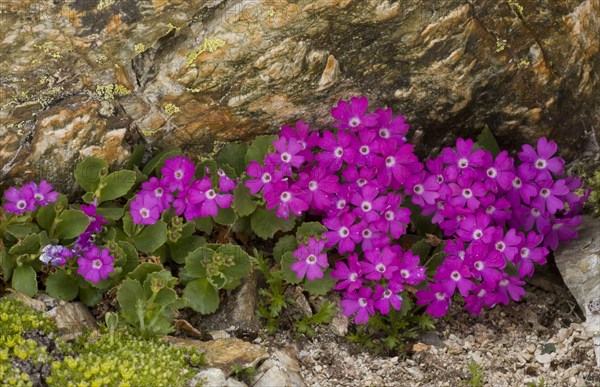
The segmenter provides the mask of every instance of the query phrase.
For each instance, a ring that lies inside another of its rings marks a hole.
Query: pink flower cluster
[[[511,298],[516,301],[524,294],[522,278],[533,275],[535,264],[544,265],[550,249],[556,249],[559,243],[566,242],[577,236],[576,227],[581,223],[580,211],[590,191],[583,191],[582,196],[575,194],[584,185],[580,179],[571,177],[562,178],[564,161],[556,156],[557,144],[540,137],[536,149],[526,144],[517,155],[520,162],[515,163],[506,150],[493,157],[488,150],[476,149],[472,140],[457,139],[456,148],[445,148],[440,156],[426,161],[426,169],[408,179],[405,193],[412,196],[412,202],[423,208],[423,214],[432,215],[432,221],[440,226],[448,240],[444,250],[447,255],[428,288],[417,292],[417,302],[421,305],[428,305],[427,312],[436,317],[444,316],[456,290],[466,299],[465,307],[471,314],[479,314],[484,306],[491,307],[499,303],[507,304]],[[516,268],[516,275],[507,274],[507,266]]]
[[[12,186],[3,193],[6,200],[3,206],[5,211],[12,214],[22,214],[26,212],[34,212],[38,207],[42,207],[57,201],[58,193],[54,191],[52,185],[43,179],[39,184],[39,185],[34,182],[28,182],[19,188]]]
[[[77,261],[77,273],[83,277],[86,281],[97,283],[102,279],[107,279],[110,273],[114,272],[114,257],[112,257],[108,248],[101,248],[96,246],[95,242],[96,235],[102,231],[102,227],[108,223],[103,216],[97,213],[97,207],[95,202],[89,205],[82,205],[81,209],[89,218],[90,222],[85,231],[77,237],[72,248],[60,245],[47,245],[42,249],[42,253],[39,259],[46,265],[59,266],[67,265],[69,261],[74,257]]]
[[[220,169],[216,171],[218,178],[218,184],[220,193],[214,188],[210,177],[206,176],[200,179],[195,179],[195,166],[188,158],[179,156],[167,159],[161,170],[162,178],[153,177],[142,184],[142,188],[130,205],[130,213],[135,224],[149,225],[154,224],[158,221],[164,211],[174,208],[176,216],[183,215],[188,221],[203,217],[215,217],[218,213],[218,208],[230,208],[234,195],[225,193],[235,190],[235,182]]]
[[[298,216],[306,212],[319,217],[328,230],[320,240],[314,237],[293,252],[297,261],[291,265],[297,276],[311,280],[323,277],[328,264],[325,249],[335,249],[340,254],[349,253],[346,261],[337,261],[330,275],[339,281],[334,288],[344,291],[342,305],[345,315],[355,315],[355,322],[364,323],[377,311],[385,315],[393,308],[399,310],[402,304],[401,293],[405,284],[415,285],[425,279],[425,268],[419,265],[420,258],[392,243],[406,232],[410,211],[402,206],[402,191],[423,168],[404,137],[408,127],[402,116],[394,117],[390,109],[380,109],[372,113],[367,113],[368,103],[366,96],[340,102],[331,112],[336,121],[332,124],[338,130],[311,131],[307,124],[298,121],[294,127],[283,126],[274,146],[275,151],[266,156],[263,163],[251,162],[247,169],[248,179],[245,183],[252,194],[263,193],[267,209],[275,210],[279,217],[288,218],[291,212]]]

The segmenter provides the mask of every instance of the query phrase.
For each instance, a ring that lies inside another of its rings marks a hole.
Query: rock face
[[[545,134],[560,142],[564,158],[574,159],[586,150],[586,136],[600,136],[600,38],[600,0],[485,0],[458,2],[453,0],[252,0],[141,0],[67,0],[53,1],[9,0],[0,4],[0,183],[31,178],[46,178],[66,189],[74,188],[71,176],[75,163],[86,155],[100,156],[115,164],[123,163],[135,142],[146,142],[158,148],[176,145],[193,155],[212,150],[214,141],[246,140],[301,118],[317,126],[327,122],[330,109],[338,99],[366,94],[375,106],[389,106],[404,114],[414,130],[413,140],[424,154],[438,146],[450,144],[456,136],[475,136],[487,123],[503,146],[512,147]]]
[[[579,229],[579,238],[560,248],[556,252],[556,263],[567,286],[576,299],[586,318],[585,328],[587,333],[594,340],[598,368],[600,365],[600,219],[585,217]]]

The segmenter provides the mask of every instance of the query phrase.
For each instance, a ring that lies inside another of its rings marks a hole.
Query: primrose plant
[[[439,157],[420,164],[405,136],[408,126],[402,116],[394,117],[390,109],[381,109],[369,114],[367,98],[363,97],[340,102],[332,111],[334,130],[312,130],[300,120],[293,128],[285,125],[262,162],[254,161],[248,165],[246,185],[252,194],[262,194],[267,208],[275,211],[279,218],[304,215],[318,219],[327,229],[295,247],[292,262],[286,264],[298,277],[313,281],[329,277],[337,281],[334,288],[343,292],[342,308],[345,315],[355,315],[356,323],[365,323],[377,313],[384,315],[401,309],[415,291],[418,305],[428,306],[426,311],[434,317],[441,317],[446,313],[456,290],[466,299],[466,310],[478,315],[484,307],[519,299],[524,294],[522,277],[532,275],[535,264],[544,264],[550,249],[575,237],[583,203],[589,193],[577,195],[582,187],[581,179],[571,177],[561,178],[564,161],[555,155],[558,146],[541,137],[536,149],[526,144],[518,155],[522,164],[516,165],[506,151],[500,152],[490,132],[484,131],[477,148],[472,140],[458,139],[456,148],[445,148]],[[420,258],[428,258],[432,246],[423,240],[413,243],[412,251],[401,247],[410,221],[422,216],[407,208],[421,209],[431,222],[439,225],[448,240],[439,242],[425,268]],[[334,269],[330,270],[331,260],[335,260]]]

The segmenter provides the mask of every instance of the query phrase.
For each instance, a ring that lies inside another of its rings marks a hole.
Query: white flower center
[[[485,289],[481,289],[478,293],[477,296],[480,298],[484,297],[486,294],[486,293]]]
[[[177,180],[178,180],[182,179],[184,174],[182,170],[179,170],[175,171],[174,175]]]
[[[503,252],[505,249],[505,243],[501,241],[500,241],[495,244],[495,249],[500,252]]]
[[[493,206],[490,206],[486,208],[486,212],[488,215],[492,215],[495,211],[497,209]]]
[[[346,205],[346,200],[342,199],[339,199],[336,204],[336,208],[339,210],[343,209]]]
[[[288,202],[291,198],[291,193],[285,191],[281,193],[280,197],[281,201],[286,202]]]
[[[502,279],[499,283],[500,286],[505,287],[509,284],[509,280],[507,279]]]
[[[522,182],[520,178],[516,176],[512,183],[513,187],[518,189],[521,188],[522,184]]]
[[[546,168],[547,164],[546,160],[542,159],[538,159],[535,163],[535,167],[538,169],[542,169]]]
[[[383,273],[386,271],[386,266],[382,263],[378,263],[380,264],[377,264],[375,268],[378,272]]]
[[[148,209],[144,208],[141,208],[139,212],[143,219],[150,217],[150,211]]]
[[[363,185],[367,184],[367,180],[363,178],[359,178],[357,181],[357,185],[360,187],[365,186]]]
[[[318,185],[316,181],[310,181],[308,187],[309,185],[309,190],[312,191],[316,191],[318,187]]]
[[[366,145],[364,145],[360,147],[359,152],[363,155],[368,155],[370,152],[370,148]]]
[[[460,168],[464,168],[468,167],[469,163],[467,159],[465,158],[461,158],[460,160],[459,158],[458,164]]]
[[[372,209],[372,205],[371,203],[367,201],[363,201],[361,204],[361,209],[365,212],[367,212],[371,210]]]
[[[424,189],[422,185],[420,184],[416,184],[413,189],[414,192],[419,195],[423,193]]]
[[[271,181],[272,178],[270,174],[268,173],[264,173],[261,178],[261,179],[263,183],[267,183]]]
[[[539,209],[537,208],[533,208],[531,209],[531,213],[534,217],[538,217],[541,213]]]
[[[367,302],[366,298],[359,298],[358,302],[361,307],[365,307],[367,306]]]
[[[497,175],[497,170],[495,168],[491,167],[486,171],[487,176],[491,178],[495,178]]]
[[[206,197],[207,198],[211,200],[215,198],[216,196],[216,191],[215,193],[214,189],[209,189],[211,190],[206,191],[205,195]]]
[[[317,260],[316,256],[314,254],[310,254],[306,259],[306,263],[310,265],[312,265],[316,264]]]
[[[464,198],[468,199],[472,197],[473,195],[471,189],[466,188],[468,189],[463,189],[462,194]]]
[[[436,180],[437,183],[440,184],[444,182],[444,178],[442,174],[438,174]]]
[[[461,275],[460,274],[458,271],[453,271],[451,274],[451,278],[455,281],[459,281],[461,279]]]
[[[408,270],[404,269],[403,268],[400,272],[401,276],[404,278],[409,278],[410,274]]]
[[[349,279],[351,282],[355,282],[358,278],[358,274],[354,272],[350,274]]]
[[[436,294],[435,292],[435,296],[438,301],[442,301],[446,299],[445,293],[441,292],[437,292]]]
[[[37,201],[41,201],[44,200],[45,196],[40,193],[36,193],[34,196],[34,197]]]
[[[379,136],[383,138],[389,138],[390,134],[388,129],[386,128],[381,128],[379,131]]]
[[[530,254],[530,249],[526,247],[522,247],[520,251],[520,254],[522,258],[527,258]]]
[[[479,271],[483,270],[484,266],[483,262],[481,261],[477,261],[474,263],[474,267]]]
[[[343,148],[339,147],[338,147],[334,150],[334,154],[337,158],[341,158],[343,156],[344,152]]]
[[[341,227],[338,232],[339,236],[342,238],[346,238],[349,234],[349,229],[346,227]]]
[[[25,200],[19,200],[16,205],[18,209],[23,209],[25,208],[27,204]]]
[[[386,299],[392,296],[392,291],[388,289],[386,289],[383,294],[383,297],[382,298]]]
[[[289,163],[291,159],[292,158],[290,154],[286,152],[285,152],[281,154],[281,160],[286,163]]]
[[[388,156],[386,159],[386,167],[390,168],[391,167],[395,165],[396,161],[394,157],[392,156]]]
[[[393,211],[389,210],[391,211],[386,211],[385,216],[386,220],[390,221],[394,220],[394,215]]]
[[[465,251],[459,251],[458,255],[461,260],[464,260],[465,256],[466,252],[465,254]]]
[[[164,192],[162,188],[158,187],[160,188],[156,188],[154,191],[156,197],[161,197],[163,196],[163,192]]]
[[[97,259],[93,261],[92,265],[94,269],[100,269],[102,266],[102,262],[98,259]]]
[[[363,238],[367,239],[371,238],[372,234],[372,232],[368,229],[364,229],[362,232],[362,234]]]
[[[359,125],[361,122],[361,121],[358,117],[354,117],[349,120],[349,124],[351,127],[355,127]]]
[[[542,198],[547,198],[550,194],[550,190],[546,188],[542,188],[540,192],[540,196],[544,197]]]
[[[477,240],[480,239],[483,235],[483,234],[482,230],[478,229],[477,229],[473,232],[472,237],[473,235],[473,239]]]

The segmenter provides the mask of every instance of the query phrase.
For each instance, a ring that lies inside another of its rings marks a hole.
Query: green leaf
[[[482,148],[489,151],[494,157],[498,155],[501,151],[499,146],[493,134],[487,125],[486,125],[483,130],[481,134],[477,137],[477,144]]]
[[[219,224],[224,225],[232,225],[237,220],[237,216],[235,212],[232,208],[219,208],[218,214],[214,217],[214,221]]]
[[[202,246],[205,246],[207,242],[204,238],[197,235],[192,235],[187,237],[181,238],[176,242],[168,242],[171,258],[177,263],[184,264],[186,256],[191,252]]]
[[[220,304],[219,295],[217,290],[206,278],[199,278],[188,283],[185,288],[184,293],[184,298],[188,299],[189,305],[193,310],[202,314],[209,314],[215,312]]]
[[[194,277],[206,277],[206,265],[212,261],[216,252],[206,247],[199,247],[193,251],[188,254],[185,259],[185,267],[187,275]]]
[[[10,224],[6,226],[6,232],[14,237],[18,239],[22,238],[36,231],[36,224]]]
[[[319,222],[305,222],[300,225],[296,231],[296,235],[299,239],[303,237],[307,239],[312,236],[319,236],[323,233],[329,231],[324,225]]]
[[[70,301],[76,298],[79,290],[78,281],[70,276],[63,270],[58,270],[58,271],[49,275],[45,284],[47,293],[52,297],[58,299],[65,301]]]
[[[248,149],[245,157],[245,161],[246,165],[250,163],[250,161],[256,161],[262,163],[265,157],[269,152],[269,148],[273,145],[273,143],[278,137],[275,135],[270,135],[268,136],[259,136],[254,139],[250,145]]]
[[[226,164],[234,168],[237,176],[241,176],[241,175],[245,170],[246,165],[245,160],[245,156],[249,147],[245,144],[239,143],[229,143],[222,148],[218,154],[216,159],[220,166]]]
[[[294,257],[292,252],[286,252],[281,259],[281,267],[282,275],[285,281],[292,284],[297,284],[302,282],[302,278],[298,278],[295,271],[294,272],[291,268],[292,263],[299,261]]]
[[[429,254],[431,250],[431,245],[424,239],[422,239],[418,241],[411,247],[411,251],[416,255],[420,257],[422,263],[423,262],[424,262],[429,255]]]
[[[217,250],[217,254],[221,255],[225,262],[228,262],[228,258],[232,260],[232,266],[221,266],[220,270],[225,276],[241,278],[250,274],[252,270],[250,256],[238,245],[227,244],[222,246]]]
[[[155,251],[167,241],[167,226],[164,222],[159,220],[158,222],[153,225],[146,226],[140,233],[132,238],[136,248],[140,251],[146,253],[151,253]]]
[[[38,224],[44,229],[49,232],[53,224],[54,220],[56,216],[56,203],[52,203],[40,208],[39,209],[35,217]]]
[[[312,280],[305,279],[304,283],[304,287],[313,295],[323,295],[327,294],[331,290],[332,290],[337,281],[336,279],[332,278],[330,274],[330,270],[329,269],[324,272],[324,277]]]
[[[99,194],[98,202],[100,203],[121,197],[128,193],[135,183],[136,179],[136,172],[129,170],[121,170],[109,174],[109,175],[101,179],[101,188]]]
[[[16,265],[16,257],[9,255],[5,247],[0,245],[0,267],[3,273],[4,281],[8,281],[11,277],[14,269]]]
[[[159,265],[154,263],[148,262],[144,262],[139,265],[135,270],[128,274],[128,278],[139,281],[141,283],[143,283],[147,276],[152,273],[159,271],[164,269]]]
[[[125,276],[137,268],[139,264],[139,255],[135,247],[131,243],[124,241],[119,241],[118,243],[119,247],[123,250],[126,255],[126,261],[122,268],[122,272],[121,276]]]
[[[54,232],[54,234],[50,236],[62,239],[71,239],[77,237],[85,231],[90,222],[89,217],[83,212],[76,210],[66,210],[60,213]]]
[[[182,155],[182,153],[179,149],[175,148],[173,149],[166,149],[162,151],[155,156],[146,164],[141,172],[147,176],[149,176],[155,171],[159,173],[166,160],[166,159]]]
[[[124,215],[124,208],[120,207],[98,207],[97,209],[97,213],[103,216],[108,219],[112,220],[117,221],[123,217]]]
[[[140,166],[143,160],[144,154],[145,154],[146,146],[143,144],[136,144],[129,157],[125,166],[126,169],[132,169],[136,166]]]
[[[253,200],[248,187],[243,184],[238,184],[233,193],[234,197],[232,202],[232,206],[238,215],[243,216],[247,216],[253,213],[257,207],[257,203]]]
[[[281,261],[282,257],[285,253],[290,252],[290,253],[294,251],[298,248],[298,244],[296,238],[292,235],[286,235],[279,239],[276,243],[273,249],[273,256],[276,261],[279,262]]]
[[[214,224],[212,218],[210,217],[203,217],[195,220],[197,230],[203,232],[209,236],[212,232]]]
[[[95,192],[101,180],[101,169],[108,171],[108,164],[103,160],[93,157],[88,157],[78,164],[75,170],[75,178],[79,185],[87,192]]]
[[[131,279],[125,279],[122,283],[117,294],[117,300],[121,308],[121,313],[125,320],[132,324],[136,325],[139,321],[138,316],[136,312],[138,303],[141,303],[145,305],[145,301],[142,287],[139,281]]]
[[[32,298],[36,294],[38,289],[37,278],[35,270],[30,266],[19,266],[14,269],[12,279],[12,288],[25,294]]]
[[[98,304],[102,300],[103,292],[102,290],[94,288],[88,286],[86,287],[81,287],[79,291],[79,299],[84,305],[88,307],[92,307]]]
[[[295,217],[291,215],[290,219],[284,219],[277,217],[275,211],[270,211],[260,206],[253,214],[251,220],[251,226],[253,231],[262,239],[271,239],[275,233],[279,231],[287,232],[292,230],[295,225]]]
[[[30,234],[15,245],[10,248],[9,253],[14,255],[29,254],[37,254],[40,250],[40,236],[37,234]]]

